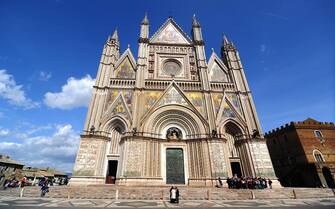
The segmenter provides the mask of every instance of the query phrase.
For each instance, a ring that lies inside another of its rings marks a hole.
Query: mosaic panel
[[[132,110],[132,107],[133,91],[127,90],[111,90],[108,95],[107,100],[106,107],[104,108],[108,108],[115,100],[119,94],[121,92],[125,100],[125,102],[131,114]]]
[[[154,104],[160,97],[162,94],[162,92],[156,91],[155,91],[144,92],[145,100],[144,113],[146,113]]]
[[[112,112],[114,114],[119,114],[128,115],[127,112],[126,107],[125,107],[123,102],[120,97],[115,104],[113,109]]]
[[[160,102],[159,104],[161,105],[174,104],[178,104],[188,106],[188,103],[186,101],[179,93],[175,88],[171,88],[164,96]]]
[[[126,78],[131,79],[135,78],[135,72],[130,62],[129,58],[126,58],[118,67],[115,71],[115,77],[118,78]]]
[[[213,66],[209,74],[211,75],[209,75],[210,77],[210,81],[225,82],[229,81],[227,80],[227,76],[221,67],[215,62],[214,62]]]
[[[132,106],[133,92],[131,91],[122,91],[123,96],[125,100],[125,102],[131,114],[132,110]]]
[[[239,101],[237,95],[233,94],[228,94],[227,97],[231,102],[236,109],[237,111],[241,112],[241,106]]]
[[[158,34],[156,40],[154,40],[158,42],[173,43],[188,43],[187,41],[179,31],[170,23],[165,27],[163,31],[160,32],[160,34]]]
[[[214,106],[215,112],[217,115],[220,109],[221,104],[223,96],[223,94],[219,93],[213,93],[212,96]]]
[[[206,115],[205,112],[205,108],[204,99],[202,93],[198,92],[187,92],[189,93],[185,93],[185,94],[190,101],[194,106],[201,114],[205,116]]]
[[[119,90],[111,90],[108,92],[107,101],[107,106],[108,106],[113,103],[117,96],[118,96],[119,92]]]
[[[223,114],[224,116],[230,118],[228,117],[235,118],[236,118],[236,114],[235,113],[227,103],[226,101],[224,104]]]

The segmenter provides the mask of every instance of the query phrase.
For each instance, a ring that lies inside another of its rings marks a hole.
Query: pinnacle
[[[197,20],[195,14],[193,16],[192,27],[200,27],[200,24]]]
[[[223,34],[223,45],[231,44],[230,43],[228,39],[224,33]]]
[[[147,16],[147,12],[146,12],[144,17],[141,23],[143,25],[148,25],[149,23],[148,17]]]
[[[116,28],[112,36],[112,39],[116,39],[117,41],[118,37],[118,33],[117,28]]]

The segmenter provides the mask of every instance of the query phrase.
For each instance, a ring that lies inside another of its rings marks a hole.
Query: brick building
[[[335,170],[335,125],[331,122],[319,122],[313,119],[309,118],[303,121],[294,122],[273,130],[265,134],[265,138],[267,139],[267,144],[276,175],[283,186],[312,187],[318,187],[322,186],[334,188]]]

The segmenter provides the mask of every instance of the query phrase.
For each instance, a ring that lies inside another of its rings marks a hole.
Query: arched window
[[[321,131],[317,130],[314,131],[315,137],[320,138],[324,137],[323,136]]]
[[[313,155],[315,159],[316,162],[320,163],[325,162],[325,161],[322,154],[319,150],[313,150]]]

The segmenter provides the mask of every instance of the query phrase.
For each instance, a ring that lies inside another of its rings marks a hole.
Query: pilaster
[[[206,106],[206,110],[208,117],[207,116],[209,123],[209,134],[212,130],[216,130],[215,120],[215,116],[213,108],[212,101],[210,93],[210,87],[207,69],[207,65],[205,52],[200,23],[196,20],[195,16],[193,17],[192,26],[192,34],[195,50],[197,63],[197,67],[200,73],[204,94]]]

